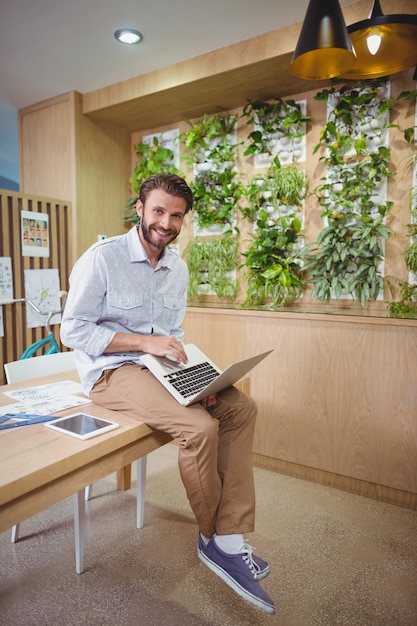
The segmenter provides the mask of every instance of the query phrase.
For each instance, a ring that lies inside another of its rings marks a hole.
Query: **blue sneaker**
[[[248,544],[244,544],[241,551],[237,554],[228,554],[222,551],[216,544],[214,539],[211,539],[207,545],[199,546],[198,555],[201,561],[210,569],[215,573],[239,595],[248,602],[257,608],[267,613],[271,614],[275,614],[275,605],[269,596],[262,588],[256,578],[256,568],[253,561],[252,550]]]
[[[255,576],[258,581],[263,579],[267,577],[271,569],[269,564],[265,561],[252,553],[252,558],[256,571]]]
[[[252,553],[252,559],[255,569],[255,577],[258,581],[263,579],[267,577],[271,570],[270,565],[265,561]],[[198,555],[204,547],[205,543],[202,538],[199,532],[198,551]],[[252,550],[251,546],[247,546]]]

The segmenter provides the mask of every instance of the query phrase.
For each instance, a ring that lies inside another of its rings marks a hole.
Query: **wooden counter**
[[[255,463],[260,466],[417,510],[417,321],[352,316],[188,307],[185,321],[186,341],[195,343],[222,368],[232,361],[272,348],[276,350],[250,373],[250,393],[257,402],[259,410],[254,447]]]

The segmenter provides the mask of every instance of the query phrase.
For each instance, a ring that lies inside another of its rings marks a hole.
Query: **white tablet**
[[[81,439],[88,439],[99,435],[114,429],[119,426],[117,423],[82,413],[77,413],[50,421],[45,423],[45,426]]]

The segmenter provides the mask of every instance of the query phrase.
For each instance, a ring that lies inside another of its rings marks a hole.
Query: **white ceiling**
[[[6,171],[8,161],[17,160],[16,121],[16,110],[69,91],[87,92],[116,83],[203,53],[302,21],[307,10],[308,0],[213,0],[202,2],[190,0],[74,0],[0,0],[0,175],[10,177]],[[113,34],[116,29],[129,26],[143,32],[143,42],[136,46],[125,46],[116,41]],[[341,7],[355,0],[340,0]]]

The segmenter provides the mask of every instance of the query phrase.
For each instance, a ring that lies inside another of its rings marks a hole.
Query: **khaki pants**
[[[257,409],[254,401],[232,386],[218,394],[217,404],[206,411],[199,403],[184,408],[173,398],[147,369],[131,364],[127,364],[115,370],[106,370],[94,386],[90,396],[95,403],[137,419],[156,429],[169,433],[179,444],[179,464],[180,474],[200,531],[206,536],[253,532],[254,526],[255,500],[252,463],[252,447]]]

